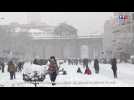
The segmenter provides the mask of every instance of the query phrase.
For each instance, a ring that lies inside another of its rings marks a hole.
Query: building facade
[[[134,13],[132,12],[115,12],[114,15],[114,17],[123,16],[128,16],[128,21],[123,24],[117,23],[116,23],[114,19],[114,24],[112,19],[107,22],[109,23],[105,23],[104,32],[104,40],[106,40],[109,42],[103,41],[104,46],[105,50],[105,54],[106,53],[108,52],[106,51],[110,51],[109,55],[107,54],[105,55],[109,56],[111,54],[112,56],[111,57],[115,57],[121,59],[129,59],[131,55],[134,55],[134,45],[133,47],[134,41]],[[108,46],[110,47],[106,48],[105,47],[105,46],[109,45]]]
[[[48,59],[50,56],[54,56],[58,59],[75,58],[89,58],[94,59],[95,57],[100,58],[101,58],[102,48],[103,47],[102,44],[103,36],[101,35],[97,35],[95,34],[87,36],[78,36],[77,33],[77,29],[65,23],[62,23],[58,26],[51,26],[44,23],[41,23],[37,25],[31,24],[26,24],[22,25],[13,23],[9,25],[1,25],[0,28],[0,36],[1,34],[0,41],[0,56],[3,57],[15,57],[23,59],[27,59],[42,58]]]
[[[107,20],[104,24],[104,32],[103,36],[104,34],[103,44],[104,56],[106,59],[110,59],[112,56],[112,36],[113,38],[112,29],[112,25],[110,20]]]

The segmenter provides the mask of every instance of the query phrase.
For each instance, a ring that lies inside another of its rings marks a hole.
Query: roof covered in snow
[[[61,36],[49,36],[51,35],[47,36],[49,35],[46,36],[42,34],[43,35],[35,35],[31,36],[34,37],[32,38],[37,40],[44,39],[84,39],[97,38],[103,38],[103,35],[97,35],[99,34],[95,35],[97,34],[85,36],[83,36],[71,37],[67,36],[69,37]]]

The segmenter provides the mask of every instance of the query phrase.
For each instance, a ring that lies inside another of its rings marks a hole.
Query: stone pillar
[[[89,54],[88,45],[82,44],[81,47],[81,56],[82,60],[84,58],[89,58]]]
[[[88,45],[88,54],[90,55],[88,55],[91,60],[92,58],[92,47],[89,43]]]

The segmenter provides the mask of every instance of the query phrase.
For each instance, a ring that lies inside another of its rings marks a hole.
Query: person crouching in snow
[[[82,73],[81,68],[80,70],[80,66],[79,68],[78,66],[77,73]]]
[[[57,62],[54,56],[51,56],[49,62],[50,62],[48,70],[50,77],[50,79],[52,83],[52,85],[53,85],[57,84],[55,82],[57,76],[58,68]]]
[[[89,59],[85,58],[83,60],[83,67],[85,68],[86,67],[84,75],[85,74],[90,75],[91,73],[91,71],[88,66],[88,60]]]
[[[88,59],[84,59],[83,61],[85,68],[86,66],[85,73],[83,74],[91,75],[91,71],[88,66]]]
[[[86,66],[85,73],[83,74],[91,75],[91,71],[88,66]]]

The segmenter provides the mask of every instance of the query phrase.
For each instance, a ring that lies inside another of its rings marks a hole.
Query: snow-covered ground
[[[71,65],[63,64],[62,67],[67,71],[67,75],[58,75],[56,81],[56,85],[54,86],[51,85],[50,80],[48,75],[47,75],[45,80],[38,85],[38,87],[106,87],[104,86],[109,87],[129,87],[134,86],[134,65],[126,63],[122,63],[117,65],[118,67],[118,79],[114,79],[113,77],[113,73],[111,69],[111,65],[109,64],[100,64],[100,72],[99,74],[95,74],[93,66],[93,63],[89,65],[91,70],[92,70],[92,75],[86,75],[77,73],[77,68],[80,67],[83,73],[85,69],[81,66],[83,65],[74,66],[76,65]],[[34,85],[30,83],[26,82],[24,82],[22,78],[22,74],[21,72],[17,72],[16,75],[16,79],[14,80],[10,80],[9,77],[9,73],[7,71],[7,67],[6,65],[5,73],[1,73],[0,71],[0,87],[34,87]]]

